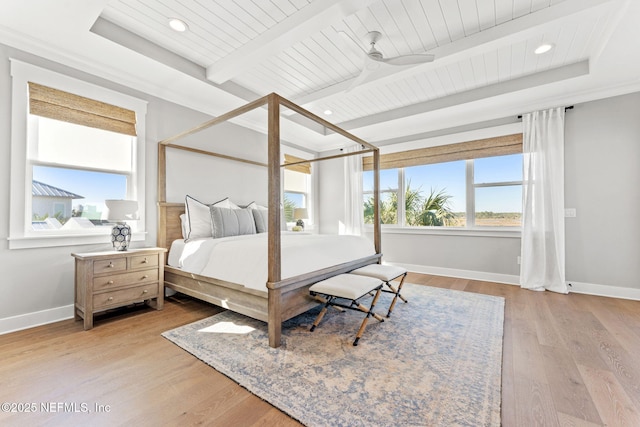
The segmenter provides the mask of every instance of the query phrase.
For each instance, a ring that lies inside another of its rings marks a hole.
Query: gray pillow
[[[251,209],[233,209],[214,206],[210,206],[211,221],[213,238],[218,238],[256,233],[256,226]]]
[[[251,209],[254,219],[257,233],[262,233],[267,232],[268,228],[268,210],[265,208],[254,208],[256,209]]]
[[[264,207],[253,202],[248,205],[244,208],[252,209],[256,227],[256,232],[259,233],[268,232],[268,208]],[[281,231],[287,231],[287,225],[285,219],[284,213],[284,209],[282,207],[280,211],[281,225]]]

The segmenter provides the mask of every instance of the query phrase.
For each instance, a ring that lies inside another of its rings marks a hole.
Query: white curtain
[[[362,174],[362,158],[358,155],[351,155],[344,158],[344,226],[341,234],[354,235],[361,235],[363,231],[364,225]],[[352,152],[361,151],[358,146],[345,149],[345,152]]]
[[[534,290],[549,290],[567,294],[568,290],[565,280],[565,240],[564,217],[564,108],[555,108],[523,115],[523,158],[524,162],[523,173],[523,226],[521,244],[521,260],[520,281],[521,287]]]

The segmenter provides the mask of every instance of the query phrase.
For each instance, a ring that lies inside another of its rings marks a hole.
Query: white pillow
[[[185,240],[212,237],[212,230],[210,206],[216,206],[231,209],[239,209],[239,207],[227,198],[224,199],[210,205],[201,202],[188,195],[185,198],[185,207],[187,222]]]

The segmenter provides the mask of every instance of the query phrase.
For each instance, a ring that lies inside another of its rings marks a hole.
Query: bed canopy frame
[[[182,238],[179,215],[184,212],[184,203],[167,203],[167,148],[190,151],[194,153],[263,166],[268,168],[268,267],[266,288],[267,292],[266,308],[264,302],[264,294],[235,284],[184,272],[169,266],[165,266],[165,285],[170,288],[267,322],[270,347],[280,346],[282,322],[308,310],[319,303],[309,297],[308,288],[311,284],[329,277],[349,271],[364,265],[381,261],[381,235],[379,209],[379,175],[380,157],[378,148],[308,111],[275,93],[263,97],[158,143],[158,224],[157,245],[169,249],[173,240]],[[285,164],[288,166],[362,154],[372,153],[374,176],[374,243],[375,255],[298,276],[281,279],[281,230],[280,226],[281,186],[281,168],[286,165],[281,163],[280,122],[280,109],[281,105],[341,135],[360,146],[361,150]],[[176,144],[175,141],[267,105],[267,135],[268,149],[267,164]]]

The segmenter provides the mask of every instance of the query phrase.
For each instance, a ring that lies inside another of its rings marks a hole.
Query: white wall
[[[52,248],[8,250],[9,212],[11,118],[11,86],[9,56],[148,101],[146,139],[146,212],[147,236],[145,242],[134,242],[133,247],[155,245],[157,224],[157,141],[174,135],[210,119],[210,117],[194,111],[144,94],[8,47],[0,44],[0,142],[0,263],[0,333],[33,325],[71,317],[73,313],[74,263],[70,253],[110,249],[111,245],[105,235],[105,244],[56,247]],[[221,140],[228,140],[226,154],[235,156],[260,157],[262,149],[266,155],[266,142],[259,151],[256,144],[260,141],[266,141],[265,136],[248,130],[229,124],[216,131]],[[215,176],[215,169],[210,168],[202,181],[203,188],[196,191],[205,199],[208,194],[207,189],[218,188],[222,180]],[[243,188],[238,188],[237,198],[239,203],[253,201],[254,193],[242,194]],[[186,173],[193,164],[189,163],[182,168]]]
[[[576,208],[577,218],[566,218],[566,256],[567,280],[576,282],[640,290],[640,162],[640,92],[578,105],[567,113],[565,151],[565,207]]]

